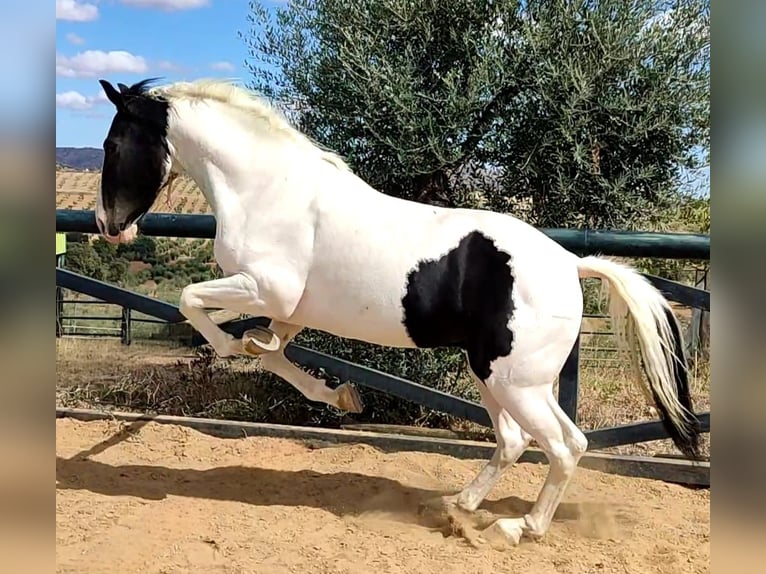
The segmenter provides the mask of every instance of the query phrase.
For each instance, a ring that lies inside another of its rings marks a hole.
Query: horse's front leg
[[[260,329],[249,333],[242,339],[237,339],[224,331],[208,316],[206,309],[224,309],[240,313],[268,317],[279,317],[291,312],[300,297],[301,289],[289,274],[273,271],[268,274],[262,273],[255,275],[239,273],[223,278],[191,284],[185,287],[181,293],[179,309],[192,325],[208,341],[219,356],[224,357],[245,353],[253,354],[260,351],[273,351],[281,345],[274,334],[267,330],[265,334],[273,336],[263,338],[264,331]]]
[[[248,275],[238,274],[229,277],[187,285],[182,292],[179,307],[181,312],[211,345],[219,356],[225,357],[238,354],[259,355],[264,369],[277,375],[296,388],[309,400],[322,402],[340,409],[352,412],[362,412],[362,402],[358,392],[352,386],[345,384],[335,389],[329,388],[323,380],[315,378],[290,362],[284,354],[284,349],[289,342],[303,327],[272,320],[269,330],[262,327],[244,333],[242,339],[238,339],[227,333],[211,320],[205,311],[206,308],[220,308],[262,317],[286,316],[294,307],[302,290],[289,287],[296,284],[288,273],[281,273],[281,281],[273,270],[268,274],[258,274],[259,281]],[[266,285],[278,285],[281,291],[265,289]]]

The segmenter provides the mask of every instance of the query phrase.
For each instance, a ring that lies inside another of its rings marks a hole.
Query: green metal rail
[[[647,257],[673,259],[710,260],[710,236],[702,234],[692,234],[569,229],[551,229],[543,228],[541,231],[568,249],[580,255],[599,254],[626,257]],[[149,213],[139,223],[139,231],[145,235],[156,236],[192,238],[214,238],[216,225],[214,216],[205,214],[187,214]],[[98,233],[93,211],[56,209],[56,232]]]

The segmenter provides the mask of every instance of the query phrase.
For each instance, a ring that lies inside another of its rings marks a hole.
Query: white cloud
[[[218,61],[210,64],[210,68],[214,70],[221,71],[227,71],[225,72],[233,71],[235,67],[233,64],[227,61]]]
[[[81,37],[74,33],[68,33],[66,36],[67,41],[72,44],[75,45],[81,45],[85,43],[85,40]]]
[[[92,21],[97,19],[99,14],[98,7],[94,4],[86,2],[81,2],[77,0],[56,0],[56,19],[59,20],[82,22]]]
[[[81,111],[90,109],[97,105],[104,103],[108,101],[103,91],[94,96],[86,96],[76,91],[68,91],[56,95],[56,106],[62,108]]]
[[[166,11],[178,11],[194,9],[209,5],[209,0],[120,0],[122,4],[143,8],[154,8]]]
[[[88,50],[71,57],[56,54],[56,75],[64,77],[93,77],[101,74],[118,73],[127,73],[140,74],[148,71],[148,65],[143,57],[134,55],[126,51],[112,51],[106,52],[98,50]]]

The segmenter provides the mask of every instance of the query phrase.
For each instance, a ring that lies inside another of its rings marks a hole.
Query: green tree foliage
[[[87,242],[79,242],[68,245],[66,256],[66,268],[78,273],[100,280],[104,280],[105,278],[101,259],[95,249]]]
[[[174,239],[157,239],[148,236],[140,235],[130,243],[116,245],[110,244],[100,237],[91,243],[74,236],[69,244],[66,259],[66,267],[81,274],[101,280],[124,285],[134,285],[150,279],[157,281],[171,280],[179,289],[191,282],[197,282],[212,279],[217,276],[217,268],[212,264],[214,260],[212,241],[186,241]],[[134,273],[128,273],[128,267],[131,262],[149,263],[150,267]]]
[[[709,137],[709,0],[634,0],[449,0],[295,0],[271,10],[256,1],[250,2],[250,30],[241,34],[251,54],[252,87],[280,105],[310,137],[345,156],[359,175],[384,193],[434,204],[480,207],[516,212],[543,226],[646,227],[648,220],[672,204],[685,169],[693,169],[706,159]]]
[[[142,261],[153,265],[157,260],[157,247],[155,238],[150,236],[143,235],[139,235],[135,240],[129,243],[119,245],[117,249],[117,254],[122,257],[130,261]]]
[[[667,232],[710,234],[710,197],[699,197],[689,194],[682,194],[671,210],[663,213],[656,226],[656,230]],[[674,259],[638,258],[630,262],[645,272],[677,281],[693,285],[710,271],[710,261],[694,261]]]
[[[127,275],[127,261],[117,256],[117,247],[100,238],[90,243],[86,241],[69,244],[67,248],[66,261],[66,267],[76,272],[99,280],[116,283],[121,283]]]

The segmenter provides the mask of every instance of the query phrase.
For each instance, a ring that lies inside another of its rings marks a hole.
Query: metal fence
[[[342,381],[350,381],[418,404],[424,407],[491,427],[488,415],[481,405],[407,380],[397,376],[290,343],[285,352],[289,359],[307,368],[320,369]],[[709,260],[710,246],[709,236],[693,234],[667,234],[563,230],[542,230],[565,247],[581,255],[596,253],[619,256]],[[56,272],[56,287],[67,289],[141,313],[167,323],[183,323],[186,319],[174,305],[57,267]],[[615,455],[609,466],[612,472],[638,476],[652,476],[681,482],[709,485],[709,463],[684,461],[672,458],[656,458],[643,460]],[[141,222],[140,231],[147,235],[204,238],[213,238],[215,233],[215,219],[209,215],[148,214]],[[661,421],[656,420],[592,430],[585,433],[591,450],[669,438]],[[579,338],[559,375],[558,400],[564,411],[576,422],[579,390],[579,364],[582,356]],[[670,300],[709,313],[710,300],[708,291],[651,275],[645,276]],[[97,233],[93,212],[57,210],[57,231]],[[268,323],[267,318],[251,317],[226,322],[220,325],[222,329],[238,337],[255,325]],[[699,414],[703,432],[709,432],[709,412]],[[193,345],[204,344],[198,333],[192,340]]]

